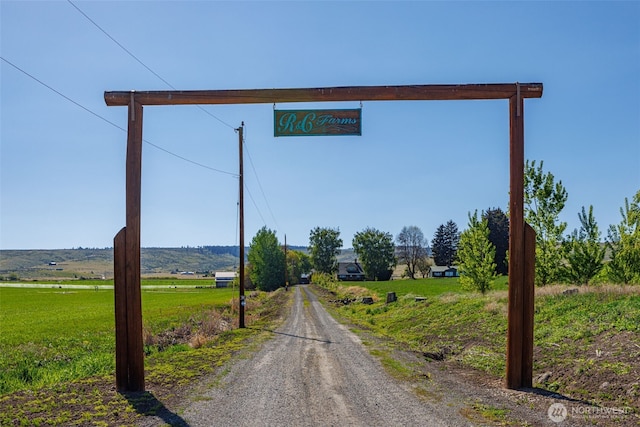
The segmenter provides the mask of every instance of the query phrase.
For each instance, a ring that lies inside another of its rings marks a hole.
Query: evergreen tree
[[[432,240],[431,250],[435,265],[439,266],[443,266],[447,264],[446,249],[446,244],[445,227],[442,223],[437,229]]]
[[[443,266],[449,266],[453,265],[456,259],[460,234],[457,225],[450,219],[446,224],[440,225],[437,229],[432,242],[432,254],[436,265]]]
[[[317,227],[310,231],[310,241],[309,248],[312,264],[316,271],[320,273],[331,274],[335,272],[337,267],[337,255],[339,255],[343,242],[340,238],[340,233],[339,229],[323,228]]]
[[[401,231],[396,238],[398,253],[398,258],[400,262],[407,265],[407,272],[411,279],[415,279],[415,275],[418,261],[426,255],[426,248],[427,242],[420,228],[416,226],[405,226]]]
[[[507,215],[499,208],[492,208],[494,209],[489,209],[483,213],[482,217],[487,220],[489,231],[489,239],[495,248],[495,257],[494,262],[496,265],[496,273],[499,275],[508,275],[508,266],[506,257],[509,247],[509,221]]]
[[[450,219],[445,225],[445,229],[446,249],[445,253],[446,263],[445,265],[450,266],[454,264],[457,258],[457,254],[460,237],[460,233],[458,230],[457,224]]]
[[[393,242],[393,236],[389,233],[384,232],[371,228],[368,228],[355,234],[352,243],[354,250],[358,256],[360,261],[367,276],[368,280],[389,280],[392,272],[397,262],[395,255],[395,246]]]
[[[253,238],[248,250],[248,261],[251,265],[250,278],[253,284],[259,289],[265,291],[273,291],[284,284],[285,256],[274,231],[268,229],[263,226]]]
[[[607,266],[607,275],[610,280],[616,283],[640,283],[640,190],[635,195],[630,206],[628,199],[626,197],[624,207],[619,209],[623,220],[618,224],[610,226],[608,232],[607,245],[610,250],[610,260]]]
[[[480,220],[476,211],[473,216],[469,213],[469,220],[468,229],[463,232],[460,237],[458,253],[460,272],[460,282],[465,289],[478,290],[483,294],[490,289],[495,277],[495,248],[489,239],[489,231],[487,219]]]
[[[536,234],[536,249],[535,282],[539,285],[544,285],[560,281],[562,274],[562,264],[564,257],[562,237],[567,225],[566,222],[559,222],[559,215],[565,205],[568,195],[561,181],[556,183],[553,174],[543,172],[543,161],[536,168],[536,162],[527,160],[525,165],[524,184],[524,206],[525,220],[534,230]]]
[[[566,242],[567,248],[567,259],[568,265],[565,273],[568,280],[577,285],[588,284],[603,268],[603,261],[605,253],[605,248],[600,241],[601,234],[599,230],[595,219],[593,215],[593,206],[590,205],[588,215],[583,205],[582,212],[578,215],[581,223],[580,229],[573,232]]]

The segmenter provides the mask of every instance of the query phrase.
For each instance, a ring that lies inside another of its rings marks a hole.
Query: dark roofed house
[[[435,278],[436,277],[459,277],[458,268],[454,266],[431,266],[430,268],[429,277]]]
[[[360,264],[358,264],[357,260],[353,262],[344,262],[338,263],[338,269],[337,276],[338,280],[343,281],[365,281],[365,274]]]

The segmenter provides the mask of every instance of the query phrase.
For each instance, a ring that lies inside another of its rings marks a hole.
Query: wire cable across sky
[[[67,0],[69,4],[102,33],[106,36],[128,55],[141,65],[170,88],[174,90],[178,90],[175,86],[161,76],[145,63],[137,56],[128,49],[70,0]],[[258,175],[248,150],[246,151],[251,164],[257,182],[271,216],[277,228],[277,222],[269,204]],[[230,129],[235,130],[235,127],[216,116],[208,111],[200,105],[195,105],[202,111]],[[171,152],[156,146],[159,149],[193,164],[210,169],[211,168],[201,164],[182,157]],[[246,184],[244,184],[254,205],[264,224],[267,224],[257,204],[250,193]],[[239,174],[230,174],[237,177]],[[246,147],[244,140],[242,144]],[[222,171],[217,170],[215,171],[226,173]]]
[[[74,100],[31,74],[10,61],[3,57],[0,57],[0,59],[15,69],[61,97],[92,115],[114,127],[126,133],[127,133],[127,129],[111,121]],[[168,150],[143,138],[145,143],[155,148],[179,159],[205,169],[215,172],[232,176],[237,178],[239,174],[215,168],[192,160]]]

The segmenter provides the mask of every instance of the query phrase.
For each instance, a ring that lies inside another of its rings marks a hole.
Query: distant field
[[[12,288],[0,288],[0,322],[2,329],[0,336],[0,393],[32,386],[36,387],[91,375],[108,374],[115,370],[114,353],[115,349],[114,294],[112,290],[76,290],[49,288],[30,289]],[[142,290],[143,315],[145,327],[151,330],[164,330],[180,324],[185,319],[212,308],[228,305],[236,292],[231,289],[198,289],[188,288]]]
[[[53,279],[36,280],[38,279],[13,282],[0,282],[0,288],[5,287],[27,287],[52,288],[95,288],[104,289],[113,288],[114,284],[114,279],[86,279],[80,280],[68,279],[51,280]],[[215,281],[213,277],[209,278],[202,278],[194,276],[177,276],[173,277],[145,277],[141,278],[141,286],[144,288],[209,288],[215,286]]]
[[[53,278],[62,279],[69,278],[76,279],[113,278],[113,248],[95,249],[73,249],[41,250],[0,250],[0,280],[34,279]],[[215,271],[231,269],[238,264],[238,248],[229,246],[204,246],[202,247],[165,248],[141,248],[141,274],[150,276],[169,275],[174,272],[190,271],[202,276]]]

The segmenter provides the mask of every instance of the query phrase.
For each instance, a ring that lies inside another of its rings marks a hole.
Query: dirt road
[[[236,362],[220,385],[209,390],[183,412],[183,418],[191,426],[445,426],[469,425],[468,420],[454,413],[443,419],[436,405],[423,402],[384,372],[379,362],[370,356],[358,337],[334,320],[305,286],[299,286],[294,289],[295,299],[291,314],[286,322],[253,358]]]

